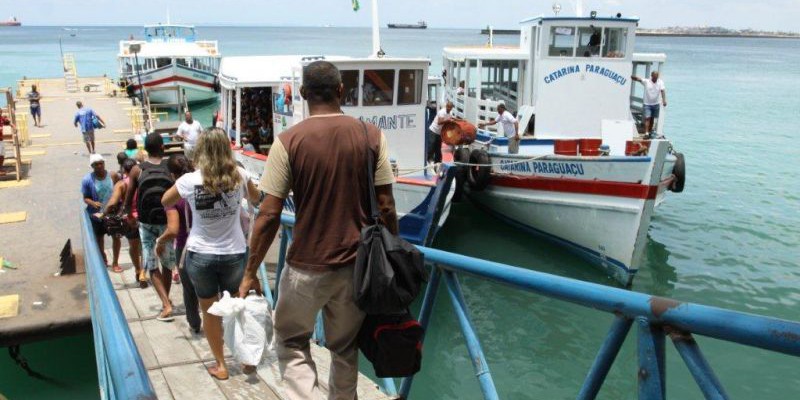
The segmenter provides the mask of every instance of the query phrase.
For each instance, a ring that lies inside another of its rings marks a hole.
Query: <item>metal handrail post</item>
[[[431,272],[422,303],[420,311],[418,316],[418,320],[423,329],[427,332],[429,327],[430,319],[440,284],[440,280],[442,273],[441,269],[436,264],[432,264],[431,268]],[[408,398],[413,380],[413,374],[412,376],[404,377],[401,381],[399,394],[401,398]],[[425,338],[423,335],[422,342],[424,343]]]
[[[702,353],[698,345],[691,334],[685,333],[669,333],[673,343],[706,399],[725,400],[729,397]]]
[[[485,356],[478,337],[470,321],[469,312],[463,297],[463,293],[459,283],[455,275],[452,271],[444,271],[445,282],[460,326],[465,339],[472,364],[482,392],[484,399],[491,400],[499,399]]]
[[[665,359],[664,344],[665,336],[663,330],[658,326],[652,325],[645,317],[638,317],[636,320],[638,327],[638,398],[641,400],[665,400]]]
[[[583,400],[594,399],[599,392],[625,340],[630,330],[633,320],[625,317],[617,316],[611,326],[607,336],[599,351],[582,387],[577,399]]]

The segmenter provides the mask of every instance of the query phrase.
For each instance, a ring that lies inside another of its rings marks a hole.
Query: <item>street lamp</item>
[[[143,106],[145,104],[144,99],[144,88],[142,82],[140,73],[140,69],[138,61],[138,54],[141,50],[141,44],[133,44],[129,45],[129,49],[130,53],[134,54],[135,63],[134,68],[136,72],[139,87],[140,101]]]

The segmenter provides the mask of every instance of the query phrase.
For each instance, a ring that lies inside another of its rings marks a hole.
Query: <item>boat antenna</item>
[[[167,6],[166,13],[166,22],[168,25],[171,24],[170,17],[170,11],[169,6]]]
[[[577,0],[575,6],[576,16],[580,18],[581,17],[583,17],[583,1],[581,0]]]
[[[372,0],[372,56],[375,57],[382,58],[385,54],[381,48],[379,26],[378,9],[377,0]]]

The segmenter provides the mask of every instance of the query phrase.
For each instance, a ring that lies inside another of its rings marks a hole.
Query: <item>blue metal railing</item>
[[[800,357],[800,322],[790,321],[679,301],[543,273],[430,248],[418,246],[432,269],[418,318],[421,325],[427,330],[440,283],[443,279],[468,349],[484,399],[499,399],[476,329],[471,320],[457,275],[463,273],[519,289],[613,314],[615,318],[577,396],[578,399],[592,399],[596,397],[631,327],[636,323],[638,354],[638,391],[640,399],[665,399],[665,341],[669,337],[704,395],[707,399],[728,399],[727,394],[704,357],[692,335],[695,334]],[[284,214],[277,276],[278,282],[285,263],[285,253],[291,234],[294,218]],[[414,376],[401,379],[399,392],[395,391],[394,380],[383,380],[383,391],[408,398]],[[277,290],[273,293],[277,300]]]
[[[96,243],[88,213],[82,208],[80,214],[82,239],[88,291],[100,390],[102,399],[157,399],[155,392],[136,346],[106,269],[105,263]]]

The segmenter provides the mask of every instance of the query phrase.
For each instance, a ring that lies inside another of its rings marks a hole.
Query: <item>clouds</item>
[[[298,0],[294,1],[258,0],[139,0],[134,8],[115,0],[27,0],[18,2],[5,2],[4,12],[21,18],[26,25],[141,25],[165,20],[168,7],[173,21],[200,24],[232,25],[313,26],[368,26],[371,21],[371,0],[361,0],[361,11],[353,13],[350,0]],[[584,13],[594,10],[600,15],[612,15],[620,12],[624,15],[640,17],[642,27],[717,25],[732,28],[750,28],[770,30],[799,30],[800,4],[799,0],[725,0],[583,0]],[[513,28],[524,18],[540,15],[552,15],[552,3],[557,2],[562,5],[561,15],[574,14],[575,1],[559,0],[532,1],[528,0],[505,0],[501,2],[488,2],[484,0],[379,0],[382,27],[388,22],[414,22],[425,19],[431,28],[448,27],[472,28],[483,27],[490,24],[499,28]]]

